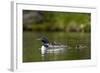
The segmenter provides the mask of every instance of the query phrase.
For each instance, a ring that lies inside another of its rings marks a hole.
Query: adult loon
[[[46,38],[48,37],[43,37],[40,39],[38,40],[41,40],[42,44],[41,49],[41,54],[43,55],[47,53],[57,53],[65,51],[64,50],[67,46],[60,44],[55,43],[57,42],[50,43],[48,39]]]

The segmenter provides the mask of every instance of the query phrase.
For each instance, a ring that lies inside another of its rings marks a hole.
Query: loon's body
[[[42,44],[41,50],[41,54],[52,53],[56,53],[63,52],[65,47],[67,46],[61,45],[48,45],[48,47],[46,47],[43,45]]]
[[[44,37],[40,40],[42,41],[41,54],[43,55],[47,53],[57,53],[65,51],[64,50],[67,46],[60,44],[54,44],[56,43],[51,44],[46,37]]]

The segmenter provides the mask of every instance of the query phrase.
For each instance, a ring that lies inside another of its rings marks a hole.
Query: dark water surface
[[[27,32],[29,31],[25,32],[27,31],[23,32],[23,62],[32,62],[47,61],[53,61],[68,60],[79,60],[90,59],[91,57],[91,45],[90,41],[91,43],[90,38],[91,40],[90,35],[90,33],[77,33],[79,32],[75,33],[59,32],[44,32],[42,33],[41,31],[43,37],[44,35],[47,36],[50,41],[51,42],[56,41],[58,43],[63,44],[68,46],[69,47],[65,48],[65,52],[61,53],[56,53],[58,54],[53,53],[51,54],[47,54],[43,56],[41,56],[41,52],[39,48],[41,48],[42,44],[41,41],[37,40],[40,36],[41,35],[40,32]]]

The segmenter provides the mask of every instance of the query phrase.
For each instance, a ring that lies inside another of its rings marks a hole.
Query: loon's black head
[[[49,42],[49,41],[46,37],[42,37],[41,41],[42,41],[43,44],[48,44]]]
[[[37,40],[42,40],[40,41],[44,44],[49,44],[49,41],[47,37],[43,37]]]
[[[49,39],[48,41],[47,37],[43,37],[39,40],[41,40],[43,46],[47,48],[48,48],[49,43]]]

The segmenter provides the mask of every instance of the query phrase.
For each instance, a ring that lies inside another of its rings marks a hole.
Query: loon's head
[[[49,41],[47,37],[43,37],[37,40],[41,40],[42,44],[45,46],[47,44],[49,44]]]

